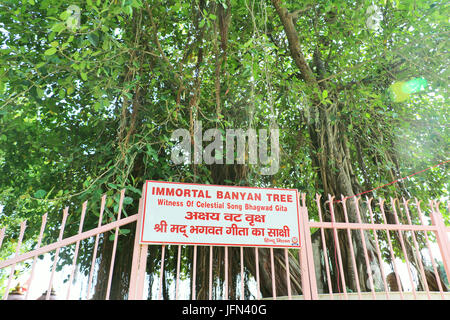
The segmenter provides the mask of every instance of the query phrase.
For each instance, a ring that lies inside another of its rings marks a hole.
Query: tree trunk
[[[329,194],[338,197],[342,195],[349,197],[359,193],[359,183],[355,177],[353,165],[346,136],[347,128],[341,124],[346,119],[339,119],[339,112],[342,107],[339,102],[336,95],[328,94],[331,104],[323,104],[319,98],[324,90],[329,91],[325,81],[319,83],[316,76],[306,61],[302,51],[293,20],[293,15],[282,5],[281,0],[271,0],[283,25],[289,44],[290,53],[306,84],[313,91],[318,92],[318,96],[311,99],[308,114],[308,126],[311,139],[313,167],[317,167],[324,194]],[[342,291],[342,276],[346,281],[345,285],[355,292],[357,288],[355,273],[357,271],[361,290],[365,291],[369,290],[368,273],[374,274],[379,272],[380,267],[375,254],[373,241],[367,232],[360,233],[353,232],[350,240],[344,229],[334,234],[327,231],[327,248],[334,248],[330,253],[332,261],[336,262],[332,269],[332,276],[337,287]],[[347,205],[347,217],[349,222],[357,222],[359,216],[355,205]],[[346,220],[342,205],[334,205],[334,221],[344,222]],[[319,77],[323,74],[323,62],[317,49],[314,55],[315,66]],[[355,254],[357,269],[354,271],[349,244],[352,243]],[[363,249],[363,240],[366,245],[370,261],[366,261]],[[328,199],[322,199],[321,207],[329,208]],[[324,221],[331,221],[331,211],[325,213]],[[317,271],[318,275],[323,273],[322,266],[315,266],[321,269]],[[330,121],[331,115],[342,121]],[[360,212],[361,219],[365,216],[364,212]],[[338,265],[340,260],[343,266]],[[341,254],[339,259],[339,249]]]
[[[122,300],[127,298],[128,294],[133,250],[129,250],[134,247],[134,229],[132,224],[130,227],[131,231],[128,235],[119,235],[116,252],[111,284],[109,299],[112,300]],[[110,233],[105,233],[101,245],[99,252],[98,259],[100,259],[94,293],[92,300],[104,300],[106,297],[113,247],[114,242],[109,240]]]

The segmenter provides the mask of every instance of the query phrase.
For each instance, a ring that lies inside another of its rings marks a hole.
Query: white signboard
[[[142,216],[140,244],[182,244],[272,247],[300,247],[300,238],[298,193],[297,189],[259,188],[193,184],[156,181],[146,181],[144,196],[144,210]]]

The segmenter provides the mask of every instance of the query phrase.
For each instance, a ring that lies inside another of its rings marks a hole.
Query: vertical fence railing
[[[440,299],[449,299],[447,292],[450,270],[450,227],[446,226],[440,210],[440,202],[430,201],[423,212],[424,203],[417,200],[379,199],[376,204],[371,197],[363,200],[358,197],[337,199],[330,195],[324,200],[317,194],[314,200],[315,207],[306,208],[306,194],[302,194],[300,202],[301,249],[289,249],[234,247],[210,247],[206,251],[198,246],[140,245],[139,239],[143,201],[139,201],[138,213],[122,218],[125,190],[121,191],[115,221],[102,225],[107,198],[102,196],[97,227],[83,232],[84,222],[88,213],[87,202],[83,203],[77,233],[64,239],[64,232],[69,213],[69,207],[64,209],[57,242],[41,246],[47,222],[47,215],[42,216],[41,226],[35,249],[29,252],[20,253],[27,221],[21,223],[13,257],[0,262],[0,270],[10,268],[3,297],[7,300],[14,281],[14,272],[17,264],[31,260],[26,300],[36,277],[35,271],[37,257],[50,252],[55,252],[45,299],[49,299],[57,270],[58,257],[62,248],[75,244],[66,290],[60,298],[70,299],[73,282],[79,258],[80,242],[89,238],[93,243],[93,249],[84,299],[89,299],[94,288],[94,280],[101,234],[111,231],[114,235],[111,258],[107,272],[105,299],[110,299],[116,258],[120,227],[136,222],[135,234],[129,280],[128,299],[132,300],[168,298],[163,290],[169,286],[169,299],[197,299],[197,285],[202,281],[205,299],[243,299],[249,294],[255,299],[267,298],[272,299],[434,299],[437,293]],[[150,252],[159,269],[151,274],[146,270]],[[186,275],[186,256],[182,254],[192,247],[190,270]],[[199,269],[199,252],[209,255],[203,260],[203,269]],[[0,232],[0,249],[6,233],[4,227]],[[237,270],[235,276],[230,273],[232,266]],[[154,285],[144,292],[149,281]],[[250,253],[254,256],[253,261],[246,256]],[[171,276],[172,285],[166,284]],[[161,252],[156,258],[155,252]]]
[[[83,203],[82,207],[81,218],[79,222],[77,234],[64,239],[64,233],[67,220],[69,216],[69,207],[65,208],[63,212],[62,222],[59,226],[59,234],[56,242],[40,247],[42,242],[48,216],[45,213],[42,217],[41,227],[36,246],[34,250],[28,252],[20,253],[23,238],[25,233],[26,221],[22,221],[14,256],[4,261],[0,261],[0,269],[5,269],[10,268],[10,272],[2,299],[7,300],[10,293],[11,285],[14,279],[14,272],[17,264],[32,260],[31,265],[30,275],[26,283],[28,286],[24,299],[28,299],[30,290],[35,283],[36,279],[35,269],[36,263],[38,257],[48,253],[54,252],[52,267],[51,265],[50,277],[44,299],[51,299],[51,296],[61,249],[75,244],[75,249],[73,255],[72,262],[67,283],[66,294],[61,294],[59,298],[65,299],[69,299],[72,285],[77,264],[80,242],[90,238],[95,237],[95,242],[87,291],[86,300],[89,296],[94,276],[94,271],[100,235],[113,230],[115,231],[114,247],[110,267],[107,288],[107,292],[105,299],[109,298],[111,283],[111,277],[115,262],[115,250],[119,233],[119,228],[134,222],[138,220],[138,214],[136,214],[123,218],[121,216],[125,190],[122,190],[118,206],[117,218],[113,221],[105,225],[101,225],[103,214],[105,209],[106,195],[102,197],[98,226],[92,230],[82,231],[87,207],[87,202]],[[0,251],[2,248],[2,244],[7,230],[4,227],[0,232]],[[43,278],[41,274],[39,278]]]
[[[349,221],[348,212],[349,206],[344,197],[337,201],[331,195],[326,202],[322,203],[320,195],[316,195],[318,221],[306,221],[307,228],[318,228],[323,259],[321,265],[313,268],[322,275],[322,292],[315,291],[313,295],[320,294],[322,299],[336,299],[336,294],[341,298],[374,299],[407,298],[422,299],[424,294],[430,300],[433,294],[439,293],[441,299],[447,299],[448,282],[444,284],[443,277],[450,278],[450,248],[448,234],[449,227],[446,227],[437,202],[429,201],[428,218],[422,211],[420,201],[415,200],[416,214],[414,220],[420,222],[414,225],[409,201],[393,199],[388,203],[383,199],[379,199],[375,215],[371,198],[361,202],[367,213],[365,223],[361,218],[360,198],[354,197],[353,209],[356,214],[356,221]],[[376,288],[373,277],[378,269],[380,277]],[[342,221],[337,219],[336,212],[340,208]],[[355,254],[354,245],[359,245],[359,254]],[[363,288],[360,282],[363,277],[367,281]],[[430,239],[436,239],[434,247]],[[323,214],[325,207],[327,222]],[[438,259],[442,265],[441,269],[437,263]],[[385,275],[390,268],[391,274]],[[425,259],[425,250],[429,258]],[[385,296],[377,294],[377,290]],[[424,260],[428,262],[425,268]],[[354,284],[351,289],[349,283]],[[421,239],[420,245],[417,237]]]

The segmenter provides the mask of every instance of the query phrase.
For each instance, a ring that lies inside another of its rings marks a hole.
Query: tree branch
[[[300,43],[297,34],[293,21],[293,15],[283,6],[280,0],[271,0],[280,18],[282,23],[289,42],[289,47],[291,55],[300,71],[301,71],[303,77],[306,82],[311,85],[317,86],[317,81],[315,76],[313,72],[306,61],[301,49]]]

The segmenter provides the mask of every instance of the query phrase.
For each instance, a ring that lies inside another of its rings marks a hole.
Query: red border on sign
[[[235,246],[258,247],[288,248],[301,248],[300,222],[299,199],[299,193],[297,189],[277,188],[248,187],[244,186],[230,186],[226,185],[204,184],[191,183],[173,182],[164,181],[146,180],[145,183],[145,194],[143,212],[141,223],[141,231],[140,244],[168,244],[191,245],[218,246]],[[298,246],[290,245],[266,245],[242,244],[234,243],[230,244],[224,243],[204,243],[182,242],[175,242],[153,241],[143,241],[145,214],[146,214],[147,192],[148,182],[185,185],[212,186],[234,188],[246,188],[264,190],[279,190],[296,191],[297,220],[298,224]]]

